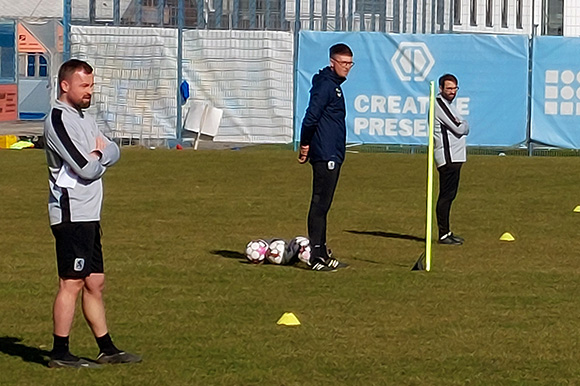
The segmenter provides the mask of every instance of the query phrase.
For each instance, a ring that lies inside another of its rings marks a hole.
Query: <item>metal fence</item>
[[[436,33],[452,31],[457,12],[453,12],[453,7],[459,0],[270,0],[65,0],[65,18],[74,24],[93,25],[176,27],[182,26],[189,29],[229,29],[286,31],[303,29],[325,31],[368,31],[412,33]]]

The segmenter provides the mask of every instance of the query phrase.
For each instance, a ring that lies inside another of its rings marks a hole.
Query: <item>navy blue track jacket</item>
[[[309,155],[310,163],[320,161],[333,161],[341,165],[345,158],[346,130],[345,120],[346,112],[344,97],[340,85],[347,79],[337,75],[330,67],[326,67],[313,76],[309,105],[302,123],[301,136],[301,146],[310,145]]]

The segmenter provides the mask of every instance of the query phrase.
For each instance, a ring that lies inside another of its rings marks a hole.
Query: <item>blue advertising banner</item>
[[[458,77],[460,89],[454,101],[463,117],[470,122],[471,131],[467,139],[468,145],[491,146],[508,146],[520,143],[526,140],[528,45],[527,36],[503,36],[455,34],[437,35],[424,35],[388,34],[372,32],[325,32],[301,31],[299,36],[297,101],[296,106],[295,127],[299,131],[308,103],[312,76],[329,63],[328,50],[332,45],[341,42],[350,46],[353,51],[355,64],[342,88],[346,99],[347,117],[347,141],[351,143],[426,144],[428,132],[427,119],[429,100],[429,82],[446,73],[451,73]]]
[[[534,39],[532,90],[532,111],[531,140],[553,146],[568,148],[580,148],[580,39],[576,38],[552,37],[538,37]]]

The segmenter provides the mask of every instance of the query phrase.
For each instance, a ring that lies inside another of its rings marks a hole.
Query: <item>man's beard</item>
[[[91,104],[91,99],[90,97],[88,101],[82,100],[78,103],[77,102],[76,108],[79,110],[83,109],[87,109]]]

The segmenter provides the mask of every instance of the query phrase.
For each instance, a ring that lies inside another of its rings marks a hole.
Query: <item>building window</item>
[[[39,55],[38,58],[39,63],[38,66],[39,70],[38,75],[40,77],[48,77],[48,63],[46,59],[43,55]]]
[[[476,26],[477,24],[477,0],[470,0],[470,25],[472,26]]]
[[[27,68],[27,77],[33,77],[35,76],[36,68],[36,59],[34,54],[30,54],[28,55]]]
[[[49,75],[49,70],[48,61],[46,57],[42,54],[36,53],[31,53],[27,54],[20,54],[19,57],[19,76],[27,78],[47,78]]]
[[[546,0],[545,3],[543,11],[542,9],[543,30],[543,34],[546,35],[563,36],[563,0]]]
[[[508,0],[501,0],[501,25],[503,28],[507,28],[508,26],[508,4],[509,6]]]
[[[454,0],[454,14],[453,18],[455,26],[456,25],[461,25],[461,0]]]
[[[493,0],[486,0],[486,26],[488,27],[492,27],[493,25]]]
[[[516,0],[516,28],[521,29],[523,28],[522,21],[522,14],[523,0]]]

